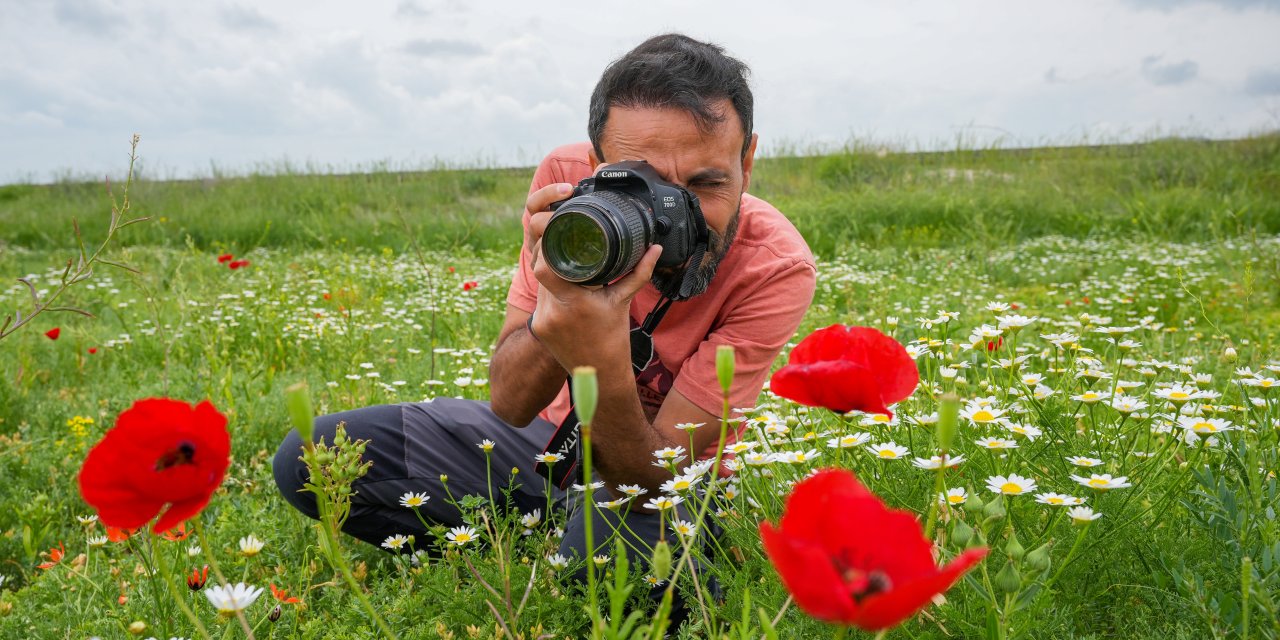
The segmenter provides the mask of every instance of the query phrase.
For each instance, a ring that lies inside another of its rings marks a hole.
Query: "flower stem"
[[[173,582],[171,573],[163,550],[153,552],[162,582],[163,581],[172,597],[183,613],[199,632],[201,636],[207,640],[211,640],[211,637],[204,625],[187,604]]]

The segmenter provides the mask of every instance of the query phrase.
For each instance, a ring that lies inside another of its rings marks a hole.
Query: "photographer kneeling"
[[[714,46],[679,35],[662,35],[646,41],[608,66],[591,96],[588,127],[590,142],[556,148],[537,168],[526,204],[523,245],[490,369],[491,403],[448,398],[365,408],[317,418],[316,435],[329,441],[341,421],[351,437],[370,440],[364,457],[374,465],[357,483],[345,532],[375,545],[398,533],[428,540],[419,519],[399,501],[409,491],[433,495],[420,509],[430,522],[461,527],[463,515],[445,499],[440,476],[447,476],[451,495],[502,495],[505,486],[489,490],[486,464],[492,465],[494,483],[505,483],[506,469],[520,470],[506,506],[527,513],[546,507],[548,491],[556,508],[568,510],[560,550],[569,559],[612,553],[615,529],[639,562],[663,535],[661,524],[694,518],[681,504],[663,517],[633,498],[624,528],[616,511],[600,508],[593,512],[597,550],[586,550],[582,506],[638,494],[660,498],[672,472],[654,464],[654,452],[693,444],[690,454],[700,459],[715,457],[722,400],[714,363],[717,345],[733,345],[737,357],[730,406],[753,406],[777,354],[794,333],[813,297],[816,271],[811,253],[795,228],[771,205],[745,193],[750,183],[757,137],[752,131],[753,100],[743,64]],[[576,461],[576,426],[566,382],[567,373],[584,365],[597,369],[598,407],[592,424],[595,479],[589,500],[569,486],[584,481]],[[284,497],[306,515],[317,517],[313,495],[300,491],[309,474],[298,458],[301,443],[295,431],[285,439],[274,458],[274,475]],[[710,486],[705,465],[693,465],[692,474],[702,473],[701,487]],[[547,467],[539,459],[564,456]]]

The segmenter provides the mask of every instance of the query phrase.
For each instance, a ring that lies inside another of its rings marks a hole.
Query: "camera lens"
[[[647,206],[637,198],[623,192],[599,190],[572,199],[562,205],[553,216],[543,234],[542,249],[549,266],[563,279],[585,285],[607,284],[630,271],[653,241],[653,225]]]
[[[562,278],[572,281],[588,280],[601,271],[606,257],[607,237],[601,224],[591,216],[581,211],[567,211],[555,217],[544,232],[543,245],[548,262]]]

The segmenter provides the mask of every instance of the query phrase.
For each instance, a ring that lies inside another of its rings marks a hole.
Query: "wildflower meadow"
[[[1280,638],[1280,170],[1280,136],[1262,135],[1237,141],[1155,140],[1143,144],[913,153],[859,143],[830,154],[782,154],[759,161],[751,190],[789,214],[816,254],[819,270],[815,301],[754,407],[727,407],[720,423],[683,426],[731,433],[715,458],[699,460],[678,443],[652,454],[672,477],[659,491],[627,486],[598,510],[690,508],[693,520],[670,516],[664,543],[629,555],[607,526],[589,533],[613,551],[586,560],[558,554],[563,511],[509,508],[509,486],[543,481],[494,466],[486,495],[457,495],[443,474],[400,497],[406,511],[448,501],[467,524],[389,537],[379,548],[339,534],[366,443],[341,437],[301,449],[322,518],[312,521],[284,502],[272,480],[271,457],[289,429],[307,430],[312,416],[383,403],[488,397],[488,369],[521,236],[520,215],[531,170],[438,167],[410,172],[292,167],[182,181],[155,179],[125,156],[119,177],[0,188],[0,638],[913,638]],[[592,372],[575,372],[578,399],[591,398]],[[733,376],[733,353],[722,352],[720,374]],[[681,625],[671,622],[676,601],[688,610]]]

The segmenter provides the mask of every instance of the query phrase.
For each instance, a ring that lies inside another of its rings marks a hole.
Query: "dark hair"
[[[681,34],[664,34],[649,39],[608,65],[592,94],[589,107],[588,133],[598,158],[602,161],[601,140],[611,106],[675,108],[689,112],[703,131],[724,120],[724,115],[711,108],[711,101],[728,99],[739,116],[744,136],[742,152],[744,157],[750,145],[753,121],[753,97],[746,78],[750,70],[744,63],[725,54],[720,46],[695,40]]]

